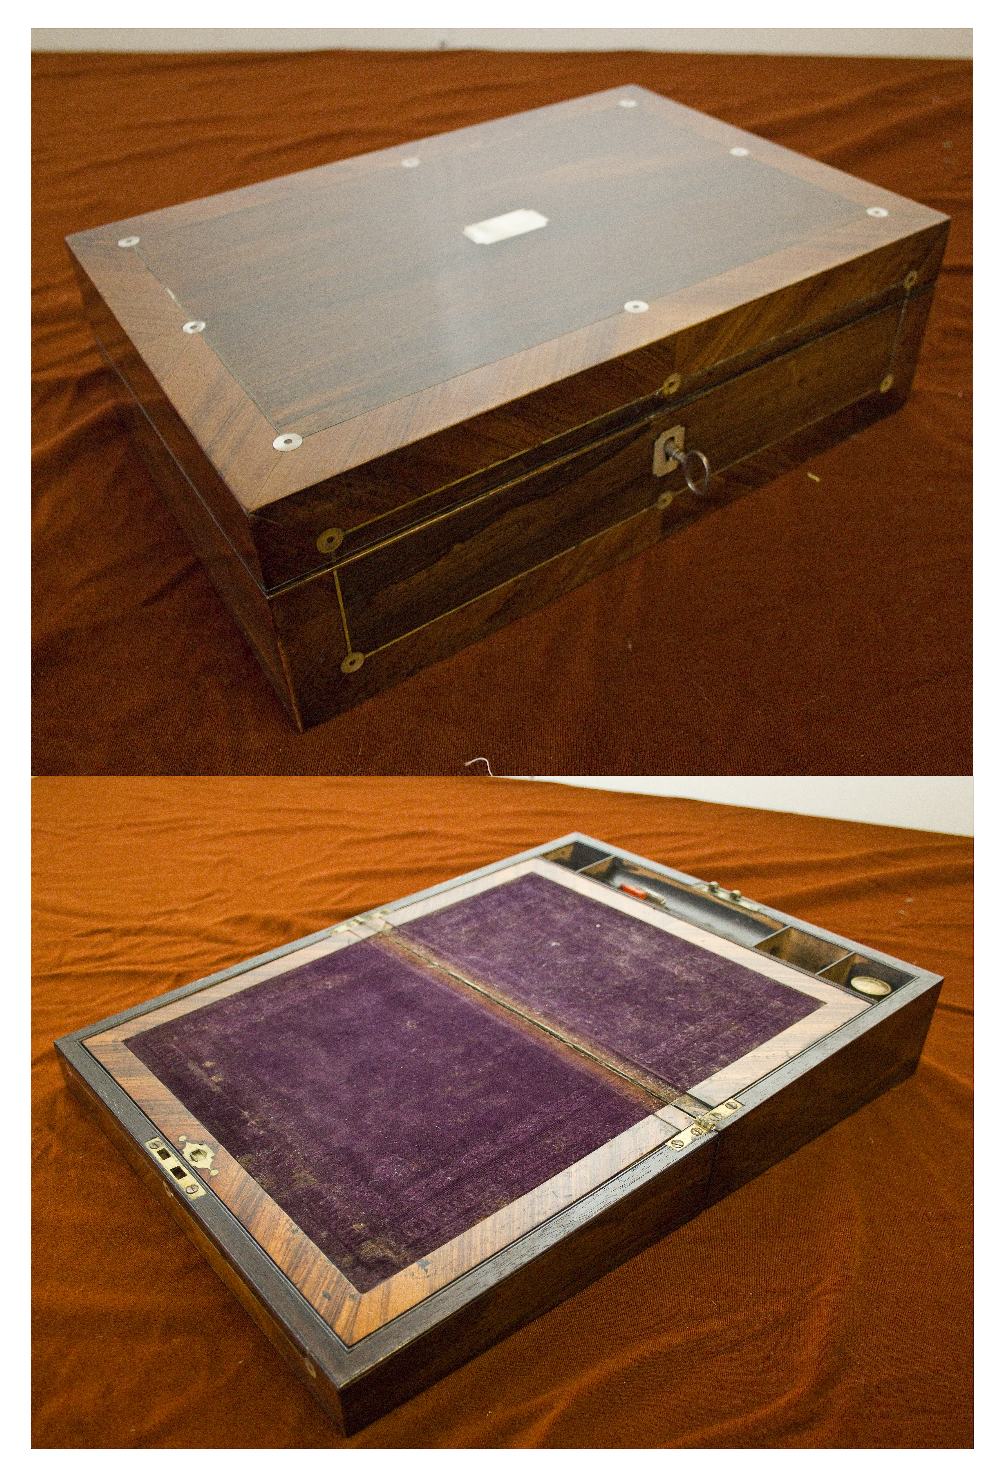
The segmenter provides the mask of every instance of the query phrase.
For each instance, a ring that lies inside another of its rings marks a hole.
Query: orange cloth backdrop
[[[43,779],[35,782],[34,1189],[34,1436],[37,1446],[335,1446],[344,1443],[262,1334],[63,1084],[51,1042],[60,1035],[360,911],[575,829],[726,885],[947,977],[917,1074],[671,1235],[345,1443],[358,1446],[835,1446],[964,1446],[970,1443],[971,843],[964,839],[711,805],[493,779],[196,779]]]
[[[970,766],[969,629],[971,66],[968,62],[631,54],[450,53],[38,56],[34,79],[35,631],[35,771],[41,773],[461,773],[464,761],[484,753],[497,773],[968,773]],[[953,231],[912,399],[900,413],[582,589],[305,736],[297,736],[122,429],[115,408],[123,400],[86,327],[62,238],[68,233],[229,188],[632,81],[951,214]]]

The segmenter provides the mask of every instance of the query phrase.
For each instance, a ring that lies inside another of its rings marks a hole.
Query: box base
[[[899,408],[908,393],[932,293],[926,288],[899,306],[882,309],[712,387],[688,402],[644,416],[635,426],[414,528],[320,573],[269,593],[262,590],[149,420],[137,410],[136,436],[152,473],[265,671],[293,724],[302,730],[328,719],[536,610],[766,483]],[[678,467],[664,477],[656,474],[656,446],[675,423],[684,430],[687,448],[709,447],[716,465],[706,497],[688,492]]]

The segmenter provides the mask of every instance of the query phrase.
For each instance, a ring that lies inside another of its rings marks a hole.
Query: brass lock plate
[[[206,1192],[205,1187],[195,1178],[172,1152],[168,1145],[161,1138],[155,1137],[145,1143],[148,1152],[160,1165],[166,1175],[174,1180],[181,1191],[190,1199],[201,1198]]]

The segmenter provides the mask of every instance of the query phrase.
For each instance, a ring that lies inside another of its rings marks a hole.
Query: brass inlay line
[[[485,490],[466,501],[453,505],[430,517],[345,556],[337,565],[338,569],[368,557],[398,541],[479,504],[508,490],[531,478],[542,475],[603,446],[617,438],[639,433],[663,413],[666,407],[654,404],[639,414],[635,420],[626,425],[610,431],[594,443],[577,447],[550,461],[537,465],[498,485]],[[866,311],[868,304],[878,301],[885,294],[874,294],[859,304],[862,310],[857,315],[839,326],[820,333],[802,345],[790,347],[770,357],[754,363],[738,373],[689,394],[683,401],[684,406],[736,381],[823,338],[855,327],[866,319],[874,319],[893,305],[887,302],[882,308]],[[903,297],[889,356],[890,369],[896,352],[910,293]],[[475,472],[412,500],[406,506],[411,507],[425,498],[450,489],[482,473]],[[591,420],[538,444],[542,447],[578,430],[584,430],[590,425],[615,413],[606,411]],[[350,530],[352,534],[374,525],[392,514],[383,514],[378,517],[356,525]],[[627,410],[646,404],[650,397],[646,396],[621,408]],[[319,570],[305,578],[320,577],[327,570]],[[491,470],[503,465],[502,461],[485,470]],[[671,407],[677,410],[681,401]]]
[[[552,461],[543,461],[540,466],[536,461],[530,469],[496,487],[485,490],[469,501],[453,505],[433,518],[420,522],[416,526],[412,524],[407,528],[349,556],[331,570],[336,576],[336,569],[385,547],[387,543],[395,541],[399,538],[412,535],[415,531],[476,504],[486,498],[497,494],[532,476],[544,474],[550,467],[557,467],[576,456],[580,456],[609,440],[641,429],[644,423],[652,420],[665,409],[657,391],[608,410],[605,410],[585,421],[568,428],[538,442],[532,447],[524,451],[517,452],[490,465],[462,475],[413,499],[404,506],[408,508],[413,507],[429,498],[462,486],[475,478],[495,472],[510,462],[526,455],[536,456],[538,452],[567,436],[574,435],[587,430],[591,425],[615,415],[626,415],[630,412],[636,413],[636,419],[617,429],[610,431],[592,446],[578,445],[575,449]],[[150,421],[152,428],[196,497],[216,525],[226,544],[232,549],[239,561],[256,584],[256,579],[239,550],[234,545],[230,536],[220,524],[183,468],[179,466],[173,453],[163,440],[156,426]],[[277,585],[267,591],[269,598],[279,594],[285,589],[322,577],[331,572],[330,566],[318,568],[299,578],[293,579]],[[841,326],[849,326],[867,316],[874,315],[870,305],[878,301],[884,294],[879,293],[860,300],[857,305],[860,310],[857,317],[851,319],[848,324]],[[349,531],[352,536],[392,517],[397,510],[395,509],[352,526]],[[153,270],[144,254],[141,245],[133,249],[151,278],[166,290],[165,285]],[[904,299],[894,342],[890,352],[889,365],[891,371],[908,299],[908,295]],[[258,509],[254,511],[254,516],[259,522],[277,524],[278,520]],[[700,388],[693,392],[689,390],[688,394],[684,399],[685,404],[690,400],[695,399],[708,392],[715,386]],[[118,366],[112,363],[112,368],[126,384],[138,405],[138,398]],[[348,655],[351,651],[342,599],[338,586],[338,597],[345,626],[345,637],[348,641]],[[266,423],[270,422],[258,403],[248,393],[247,397],[253,403]],[[764,341],[760,348],[766,352],[777,339]],[[778,351],[776,358],[795,351],[794,347]],[[740,373],[745,373],[769,361],[767,357],[759,364],[755,364]],[[394,640],[366,654],[373,654],[396,642]],[[444,613],[450,614],[464,606],[460,605]],[[239,384],[226,364],[226,372]],[[822,329],[815,337],[826,336]],[[210,344],[217,356],[222,360],[214,346]],[[419,625],[410,634],[424,627]],[[533,567],[538,568],[544,567],[544,563]],[[831,329],[827,332],[835,332],[839,329]],[[724,378],[720,383],[730,382]],[[659,340],[657,346],[666,340]],[[444,618],[443,614],[434,619]],[[181,307],[182,313],[188,310]],[[502,584],[492,588],[501,588]],[[742,377],[738,374],[732,378]],[[534,572],[530,570],[523,572]]]
[[[658,391],[605,410],[585,421],[579,422],[537,442],[533,446],[461,475],[426,491],[400,507],[410,509],[429,499],[462,487],[466,483],[496,472],[521,457],[532,456],[553,443],[587,430],[596,423],[630,411],[636,411],[636,418],[614,430],[610,430],[598,442],[582,444],[553,461],[536,462],[525,472],[475,495],[473,499],[453,503],[442,514],[410,524],[398,534],[391,535],[344,557],[337,567],[381,548],[388,542],[426,526],[431,522],[459,511],[530,476],[537,475],[618,435],[640,428],[645,421],[654,419],[664,409]],[[345,531],[345,536],[353,536],[391,518],[401,510],[397,507],[355,524]],[[277,585],[271,593],[278,593],[289,585],[321,576],[329,570],[322,567]],[[260,521],[279,525],[279,521],[255,509],[254,516]]]
[[[571,451],[526,471],[495,487],[487,489],[468,500],[452,506],[412,526],[390,535],[373,545],[350,554],[338,562],[336,569],[342,569],[352,563],[370,556],[403,539],[474,507],[529,480],[555,470],[573,460],[599,450],[609,442],[641,430],[647,420],[653,420],[652,411],[649,416],[616,431],[611,432],[597,441]]]
[[[387,520],[403,509],[409,509],[424,501],[496,472],[521,457],[535,456],[538,451],[570,436],[574,436],[600,421],[645,407],[617,430],[610,430],[597,442],[578,445],[575,450],[564,453],[562,461],[581,454],[605,440],[634,430],[661,411],[658,392],[605,410],[583,422],[579,422],[537,442],[530,447],[468,472],[430,489],[398,507],[352,525],[343,531],[346,538]],[[534,461],[525,473],[484,490],[469,501],[454,502],[435,518],[408,524],[401,534],[411,533],[440,517],[450,515],[531,475],[540,475],[559,461]],[[329,566],[321,566],[301,576],[295,576],[275,586],[269,593],[276,594],[293,585],[320,577],[329,572]],[[337,567],[382,547],[400,534],[388,536],[339,560]],[[255,508],[253,517],[260,522],[280,526],[280,521]],[[335,480],[339,473],[335,473],[330,480]]]
[[[505,580],[408,630],[366,653],[367,658],[379,654],[402,640],[407,639],[439,621],[545,567],[557,559],[577,551],[593,540],[622,527],[639,517],[657,510],[652,503],[616,523],[608,525],[588,538],[557,553],[535,565],[520,571]]]
[[[345,606],[342,593],[338,571],[335,567],[332,571],[346,647],[347,656],[353,655],[351,640]]]
[[[886,371],[886,377],[891,378],[893,371],[896,355],[911,294],[907,293],[903,298],[893,339],[890,347]]]
[[[669,409],[663,402],[662,389],[658,388],[645,395],[603,411],[598,414],[543,439],[526,449],[501,458],[485,467],[474,469],[423,493],[401,506],[408,508],[414,507],[427,499],[460,487],[465,483],[503,468],[508,463],[526,455],[534,455],[540,450],[566,437],[588,429],[592,425],[613,415],[636,412],[636,419],[614,431],[609,431],[606,438],[636,428],[645,418],[652,419]],[[683,400],[671,401],[671,406],[685,405],[722,384],[730,382],[755,369],[804,347],[843,328],[852,326],[865,317],[874,316],[892,304],[884,301],[886,294],[892,291],[892,284],[881,292],[873,293],[856,301],[857,315],[834,328],[824,327],[825,320],[821,320],[812,336],[799,343],[792,343],[787,348],[774,350],[772,346],[780,341],[783,335],[779,334],[756,346],[764,356],[752,363],[745,369],[721,378],[707,387],[696,380],[694,389],[689,386]],[[347,532],[353,536],[393,516],[400,510],[396,508],[353,525]],[[659,348],[670,339],[679,336],[692,325],[684,325],[650,344],[645,348]],[[540,474],[556,462],[545,462],[535,465],[526,475]],[[725,367],[725,361],[702,368],[695,374],[709,374]],[[384,545],[384,540],[359,551],[349,557],[355,558]],[[583,445],[574,452],[567,452],[566,457],[578,454],[589,448]],[[472,504],[463,502],[452,506],[451,512]],[[516,478],[492,490],[501,490],[521,478]],[[315,577],[327,571],[319,569],[304,577]],[[276,521],[256,512],[262,521]],[[425,523],[421,522],[415,526],[424,527]],[[875,307],[882,300],[883,307]],[[409,531],[415,530],[412,524]]]
[[[654,501],[623,519],[607,525],[589,537],[556,553],[534,565],[520,571],[497,584],[424,621],[366,653],[366,659],[381,653],[402,640],[408,639],[430,626],[490,595],[494,594],[519,580],[542,569],[556,560],[579,550],[595,539],[622,528],[636,519],[652,511],[661,510]],[[416,529],[405,530],[368,549],[360,551],[336,566],[332,571],[337,577],[337,571],[348,563],[364,558],[384,548],[388,543],[397,541],[401,538],[409,536],[432,523],[441,521],[488,497],[493,496],[531,475],[536,474],[529,472],[522,477],[484,494],[459,508],[452,508],[423,523]],[[738,456],[734,461],[719,465],[715,470],[720,473],[767,449],[772,445],[779,444],[790,436],[805,430],[811,426],[838,412],[834,409],[824,412],[813,420],[804,422],[800,425],[784,430],[769,440],[756,445],[743,456]],[[903,301],[899,317],[895,329],[889,356],[889,364],[891,368],[901,333],[908,300],[908,296]],[[549,466],[556,467],[568,460],[572,460],[577,453],[568,453],[565,457],[546,465],[546,470]],[[852,328],[864,320],[864,315],[843,326],[845,330]],[[346,624],[339,581],[337,587],[338,598],[341,602],[341,614]],[[628,434],[627,430],[605,438],[605,440],[613,439],[615,435]],[[748,373],[765,366],[756,364]],[[712,388],[722,388],[721,384]],[[727,385],[733,381],[724,381]],[[599,442],[595,444],[599,446],[604,442]],[[872,314],[873,319],[878,315]]]

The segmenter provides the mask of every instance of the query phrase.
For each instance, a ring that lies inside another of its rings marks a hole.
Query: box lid
[[[326,566],[343,556],[547,456],[562,437],[604,416],[646,412],[665,393],[681,398],[710,376],[871,303],[933,278],[940,262],[946,217],[636,87],[623,87],[146,214],[68,237],[103,345],[254,576],[268,589]]]

